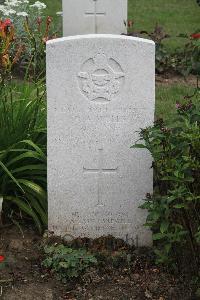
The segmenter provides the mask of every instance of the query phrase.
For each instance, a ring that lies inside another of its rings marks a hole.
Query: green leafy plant
[[[179,37],[185,38],[187,41],[184,47],[177,49],[173,55],[172,55],[174,63],[173,67],[175,71],[179,73],[184,76],[188,76],[191,73],[196,75],[200,75],[200,34],[198,30],[196,32],[190,35],[180,34]]]
[[[163,120],[156,120],[154,126],[141,130],[140,136],[144,143],[134,145],[133,148],[142,148],[147,149],[153,156],[154,182],[155,186],[153,195],[148,194],[145,202],[141,207],[148,210],[148,215],[146,225],[152,229],[156,248],[157,262],[166,265],[177,266],[184,257],[191,261],[194,270],[198,271],[200,260],[200,241],[199,237],[200,217],[200,183],[199,179],[200,175],[200,115],[199,103],[195,104],[191,102],[191,97],[187,97],[184,104],[176,103],[177,116],[173,123],[173,126],[167,127]],[[198,87],[193,96],[199,99],[200,91]]]
[[[170,38],[170,37],[165,31],[162,27],[157,24],[156,25],[153,32],[149,32],[144,30],[140,31],[134,31],[134,22],[132,21],[128,21],[127,26],[129,30],[128,36],[137,36],[142,37],[144,36],[151,39],[155,42],[156,50],[156,71],[157,73],[161,73],[168,72],[170,69],[172,63],[171,59],[171,55],[167,49],[164,44],[164,40]]]
[[[157,24],[156,25],[153,32],[150,33],[146,31],[143,31],[139,32],[143,35],[144,34],[146,35],[155,42],[156,50],[156,71],[157,73],[161,73],[168,72],[170,69],[172,61],[171,60],[171,55],[165,46],[163,42],[170,37],[165,31],[164,28]]]
[[[19,48],[14,58],[10,59],[11,48],[14,42],[14,34],[15,28],[9,19],[2,21],[0,19],[0,189],[1,209],[3,200],[3,207],[13,209],[15,206],[14,213],[22,212],[31,217],[35,222],[40,233],[44,225],[47,225],[47,207],[46,184],[46,110],[44,98],[45,94],[45,88],[42,80],[36,81],[34,85],[24,82],[22,85],[13,81],[12,73],[13,67],[18,61],[22,52],[22,48]]]
[[[46,183],[46,110],[44,99],[45,91],[42,83],[38,83],[36,86],[24,83],[23,85],[9,81],[0,86],[0,177],[0,197],[4,200],[3,205],[5,212],[15,206],[14,213],[21,216],[20,211],[33,219],[39,231],[42,232],[42,227],[47,225],[47,206]]]
[[[49,40],[57,37],[57,30],[54,29],[53,19],[49,16],[44,18],[37,14],[33,15],[33,11],[37,10],[37,5],[41,6],[40,12],[44,4],[36,2],[34,6],[28,3],[16,2],[9,1],[5,3],[5,7],[0,4],[0,82],[5,75],[11,76],[11,68],[14,69],[15,74],[19,77],[23,77],[27,80],[31,80],[35,83],[41,78],[45,77],[46,65],[46,42]],[[12,17],[12,22],[10,18],[1,19],[1,10],[5,11],[3,14],[5,17],[16,4],[17,9],[20,9],[20,6],[31,7],[32,11],[28,13],[26,11],[16,12],[15,17]]]
[[[47,225],[47,206],[46,183],[46,156],[40,147],[32,142],[31,140],[23,140],[9,148],[0,152],[0,177],[1,195],[4,201],[14,204],[23,212],[31,217],[34,221],[39,231],[42,232],[42,225]]]
[[[24,35],[20,38],[16,37],[20,42],[18,43],[25,45],[26,50],[23,56],[18,65],[19,70],[22,70],[25,75],[25,80],[30,79],[36,83],[39,79],[45,77],[46,65],[46,42],[51,39],[56,38],[56,34],[52,29],[52,19],[49,15],[48,17],[44,19],[40,17],[37,18],[33,24],[30,24],[28,17],[24,23]]]
[[[51,270],[58,275],[59,279],[63,282],[67,282],[67,280],[80,275],[88,268],[97,264],[97,259],[92,255],[84,249],[80,249],[76,250],[76,249],[69,248],[61,244],[59,245],[45,246],[44,250],[47,257],[45,259],[42,264],[45,267]]]
[[[151,39],[155,42],[156,50],[156,71],[158,74],[169,73],[175,73],[180,74],[186,77],[190,74],[200,75],[200,33],[197,29],[195,33],[189,35],[187,34],[179,34],[175,39],[185,39],[186,41],[185,45],[173,51],[168,51],[170,50],[166,47],[165,40],[168,39],[173,38],[173,36],[168,35],[165,31],[163,27],[157,24],[152,32],[144,31],[146,30],[136,31],[134,29],[134,22],[130,21],[126,24],[129,30],[128,36],[137,36],[142,37],[144,36]]]

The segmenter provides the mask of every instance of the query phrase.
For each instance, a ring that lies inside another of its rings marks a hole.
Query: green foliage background
[[[183,269],[186,261],[189,262],[187,269],[197,274],[200,266],[200,183],[199,179],[200,165],[200,107],[199,103],[200,97],[200,88],[196,90],[195,97],[198,103],[191,102],[191,98],[185,100],[184,104],[177,103],[176,117],[168,128],[165,123],[162,119],[158,119],[153,126],[141,130],[140,136],[143,143],[137,143],[133,148],[147,149],[151,154],[153,158],[154,180],[154,191],[153,195],[148,194],[146,201],[141,207],[148,210],[148,215],[146,225],[152,229],[153,233],[153,239],[157,242],[155,251],[158,263],[172,266],[178,270]]]
[[[191,34],[200,27],[200,9],[197,4],[196,0],[167,0],[169,1],[161,0],[128,0],[129,7],[128,12],[128,18],[135,21],[135,29],[140,31],[141,30],[151,31],[157,23],[165,28],[167,33],[174,37],[174,38],[167,42],[170,48],[175,48],[183,44],[183,40],[176,37],[179,33]],[[62,10],[61,0],[43,0],[47,5],[47,14],[50,15],[55,16],[56,19],[60,19],[54,14],[58,11]]]
[[[27,216],[34,221],[39,231],[42,232],[43,226],[47,224],[47,206],[46,183],[46,117],[46,105],[44,87],[39,82],[35,85],[24,81],[22,85],[13,81],[9,81],[4,85],[0,84],[0,195],[4,201],[4,211],[7,211],[7,215],[12,215],[12,218],[19,219],[21,210]]]

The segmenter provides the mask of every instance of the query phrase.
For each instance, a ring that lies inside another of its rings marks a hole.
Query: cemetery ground
[[[181,276],[177,273],[172,275],[168,270],[165,270],[155,265],[152,250],[144,248],[136,249],[127,247],[121,240],[113,240],[111,237],[106,239],[102,238],[96,240],[88,247],[91,252],[98,253],[98,265],[88,269],[84,275],[77,279],[69,280],[64,284],[59,281],[57,277],[40,265],[44,257],[43,247],[48,241],[47,236],[41,237],[30,227],[26,225],[21,227],[11,226],[0,228],[0,252],[5,253],[8,261],[8,266],[0,272],[0,299],[5,300],[93,300],[132,300],[130,299],[143,300],[151,299],[156,300],[199,300],[198,295],[196,293],[196,286],[191,281],[190,276]],[[77,240],[74,247],[85,247],[89,241],[85,240]],[[61,242],[56,238],[50,239],[51,243]]]

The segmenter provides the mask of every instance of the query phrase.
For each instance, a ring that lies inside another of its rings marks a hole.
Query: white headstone
[[[110,35],[87,35],[54,40],[47,43],[47,77],[48,99],[48,186],[49,208],[49,230],[58,235],[73,237],[88,237],[92,238],[109,235],[142,245],[151,245],[151,233],[143,226],[147,213],[139,207],[147,192],[152,192],[153,178],[151,166],[152,160],[147,151],[129,148],[138,140],[138,130],[153,123],[154,115],[154,80],[155,76],[154,45],[152,41],[124,36]]]
[[[126,33],[127,31],[124,22],[128,21],[127,20],[127,0],[63,0],[63,35],[66,36],[97,33],[102,34],[102,33],[119,34]]]

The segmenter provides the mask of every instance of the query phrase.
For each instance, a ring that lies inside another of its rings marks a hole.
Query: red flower
[[[0,255],[0,263],[4,262],[5,258],[4,256]]]
[[[12,23],[10,19],[6,19],[3,23],[4,23],[4,26],[11,26]]]
[[[5,38],[6,38],[6,37],[9,33],[11,37],[11,34],[13,38],[14,28],[14,27],[10,19],[5,19],[3,22],[0,18],[0,37]]]
[[[7,28],[12,25],[12,23],[10,19],[5,19],[4,21],[0,20],[0,28],[1,30],[5,30]]]
[[[191,38],[196,39],[200,39],[200,33],[193,33],[195,34],[191,34]]]

